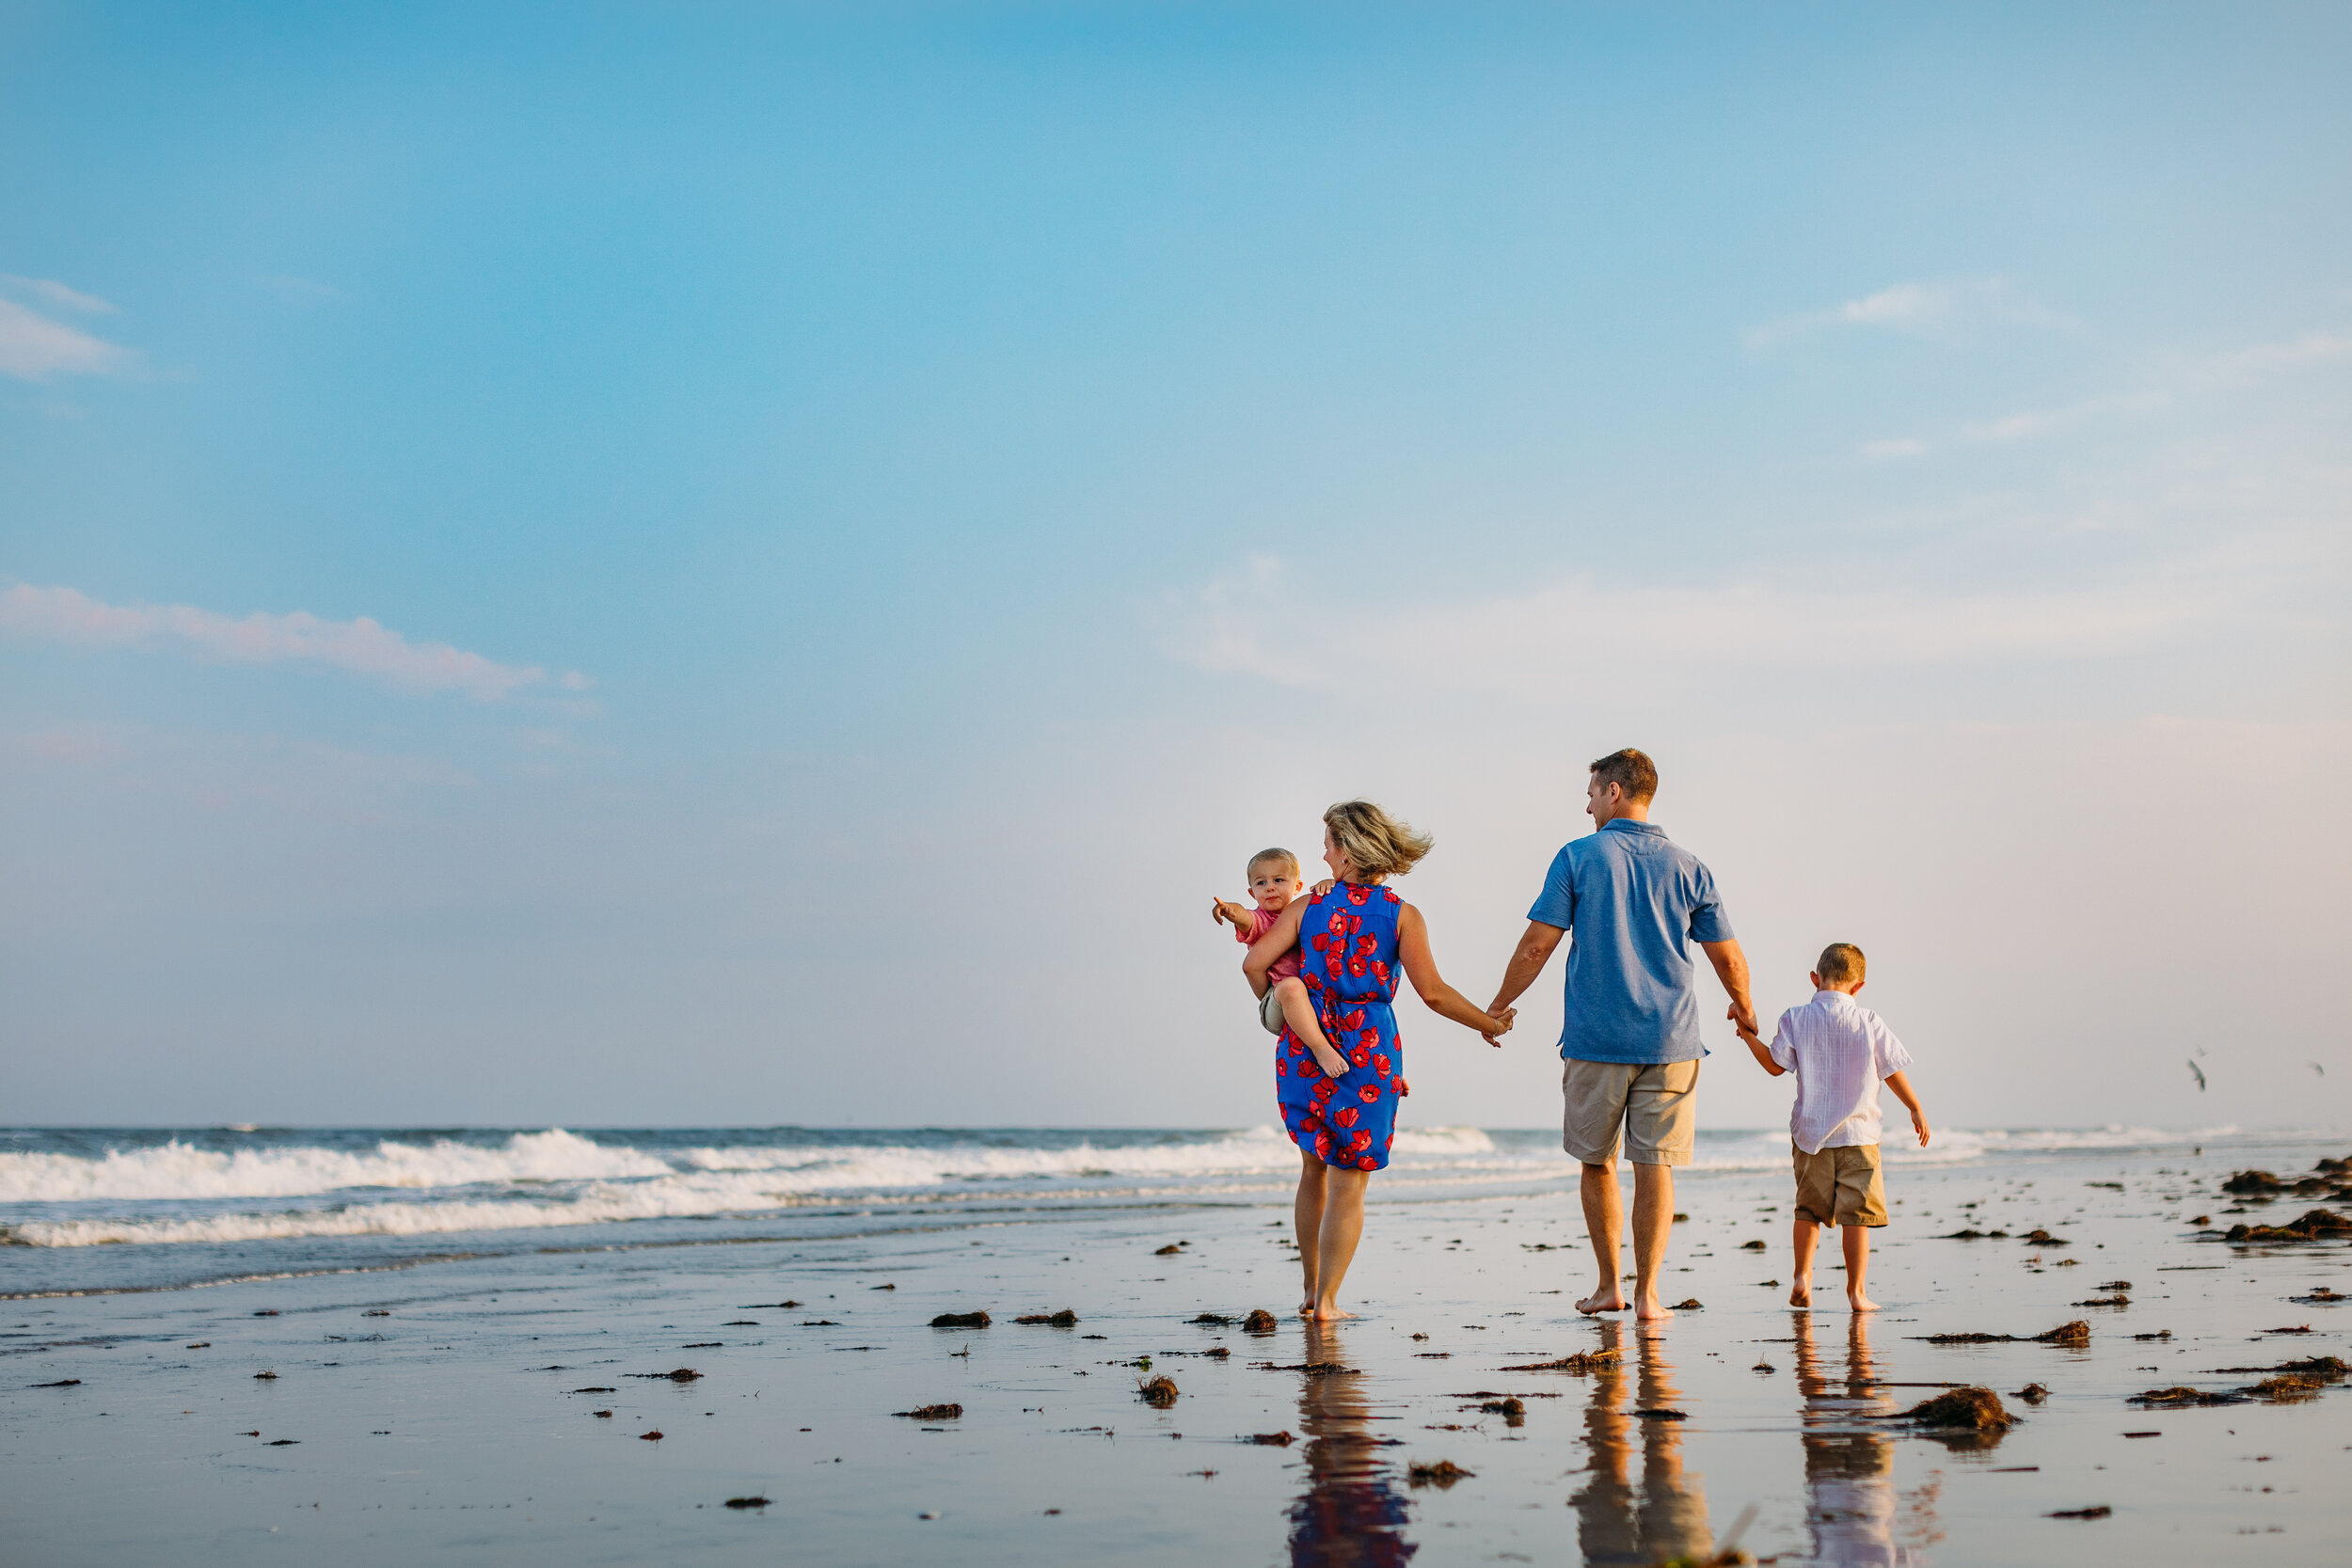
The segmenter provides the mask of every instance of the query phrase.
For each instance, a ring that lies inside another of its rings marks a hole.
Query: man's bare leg
[[[1866,1296],[1865,1287],[1868,1258],[1868,1230],[1861,1225],[1848,1225],[1842,1230],[1842,1243],[1848,1275],[1846,1292],[1851,1310],[1860,1313],[1878,1310],[1878,1305]]]
[[[1333,1047],[1321,1028],[1311,995],[1302,982],[1295,977],[1287,977],[1275,983],[1274,991],[1291,1033],[1308,1047],[1328,1077],[1338,1077],[1349,1070],[1347,1062]]]
[[[1336,1299],[1358,1246],[1363,1226],[1364,1207],[1370,1173],[1359,1169],[1329,1168],[1327,1180],[1327,1202],[1321,1224],[1317,1291],[1312,1317],[1319,1322],[1329,1322],[1355,1316],[1337,1307]]]
[[[1303,1294],[1298,1315],[1311,1317],[1315,1307],[1320,1254],[1320,1227],[1326,1202],[1327,1164],[1310,1149],[1301,1149],[1302,1167],[1294,1208],[1295,1233],[1299,1251],[1303,1278]]]
[[[1633,1214],[1633,1239],[1637,1269],[1636,1321],[1654,1322],[1670,1319],[1673,1313],[1659,1302],[1658,1286],[1668,1247],[1674,1202],[1673,1172],[1671,1165],[1636,1164]]]
[[[1576,1303],[1576,1310],[1588,1315],[1623,1309],[1627,1305],[1617,1277],[1623,1222],[1620,1193],[1614,1164],[1599,1165],[1586,1164],[1581,1166],[1581,1196],[1588,1235],[1596,1259],[1598,1283],[1593,1294]]]
[[[1792,1223],[1793,1265],[1792,1287],[1788,1300],[1791,1307],[1809,1307],[1814,1259],[1820,1227],[1804,1213],[1797,1213]]]

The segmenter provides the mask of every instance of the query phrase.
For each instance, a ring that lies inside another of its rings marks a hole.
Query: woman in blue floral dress
[[[1271,965],[1295,946],[1302,947],[1301,978],[1314,997],[1323,1039],[1308,1041],[1286,1027],[1276,1045],[1276,1087],[1285,1128],[1301,1151],[1302,1164],[1294,1214],[1306,1287],[1300,1314],[1322,1322],[1345,1317],[1335,1302],[1359,1240],[1369,1175],[1387,1165],[1399,1101],[1409,1092],[1392,1004],[1400,974],[1433,1011],[1482,1033],[1492,1043],[1511,1027],[1515,1009],[1493,1017],[1472,1006],[1438,976],[1422,915],[1383,882],[1409,871],[1433,844],[1369,801],[1335,804],[1325,815],[1325,860],[1335,877],[1308,899],[1293,901],[1248,954],[1244,970],[1262,995]]]

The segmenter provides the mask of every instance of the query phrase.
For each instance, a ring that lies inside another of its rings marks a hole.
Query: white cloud
[[[23,637],[95,645],[167,644],[231,663],[310,662],[377,678],[405,690],[462,692],[481,701],[496,701],[550,679],[543,667],[508,665],[442,643],[414,643],[366,616],[338,623],[299,611],[284,614],[255,612],[240,618],[185,606],[112,606],[70,588],[16,584],[0,593],[0,629]],[[558,678],[558,684],[577,691],[591,684],[575,671]]]
[[[134,357],[131,352],[42,315],[16,301],[0,295],[0,373],[24,380],[40,381],[53,374],[108,374],[127,369]]]
[[[259,276],[253,279],[256,285],[290,304],[313,306],[343,298],[342,291],[331,285],[294,275],[275,274]]]
[[[1298,600],[1274,557],[1252,557],[1244,572],[1175,605],[1162,646],[1169,655],[1205,671],[1248,674],[1292,688],[1470,691],[1555,690],[1565,671],[1583,682],[1692,669],[1849,666],[1856,660],[1924,664],[2104,657],[2143,649],[2169,632],[2232,610],[2242,591],[2187,572],[2108,587],[2035,592],[1942,594],[1907,587],[1855,589],[1819,578],[1609,588],[1584,574],[1514,593],[1383,610],[1381,638],[1370,646],[1350,645],[1344,662],[1336,663],[1315,643],[1311,622],[1290,613]]]
[[[1748,329],[1742,336],[1748,347],[1757,349],[1821,330],[1855,327],[1884,329],[1925,338],[1952,339],[1980,325],[2000,324],[2071,328],[2076,322],[2019,293],[1999,278],[1971,280],[1898,283],[1831,308],[1782,317]]]
[[[37,278],[9,274],[0,274],[0,285],[30,293],[53,306],[83,313],[110,315],[119,313],[119,307],[104,299],[80,292],[54,279]]]

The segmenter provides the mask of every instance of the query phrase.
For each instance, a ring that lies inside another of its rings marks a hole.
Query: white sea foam
[[[1221,1135],[1173,1134],[1147,1141],[850,1143],[817,1136],[770,1145],[657,1148],[601,1143],[561,1129],[515,1133],[496,1143],[388,1138],[350,1150],[299,1144],[216,1151],[175,1141],[87,1155],[54,1152],[0,1152],[0,1241],[48,1247],[431,1234],[589,1226],[631,1221],[736,1216],[851,1204],[1124,1201],[1143,1197],[1230,1197],[1280,1191],[1296,1168],[1296,1152],[1279,1128],[1263,1126]],[[1390,1180],[1451,1190],[1569,1180],[1574,1173],[1549,1138],[1515,1138],[1506,1146],[1476,1127],[1427,1127],[1397,1133]],[[2234,1128],[2184,1132],[2120,1126],[2095,1130],[1940,1132],[1930,1150],[1889,1140],[1890,1164],[1959,1164],[2009,1155],[2151,1147],[2231,1138]],[[1726,1172],[1786,1169],[1787,1134],[1761,1131],[1703,1137],[1692,1169]]]

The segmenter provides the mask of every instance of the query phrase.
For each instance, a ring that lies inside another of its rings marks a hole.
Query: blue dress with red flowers
[[[1386,1167],[1399,1101],[1408,1091],[1392,1003],[1398,980],[1397,923],[1401,900],[1387,887],[1341,883],[1308,903],[1300,923],[1301,979],[1313,996],[1325,1037],[1349,1061],[1349,1072],[1337,1079],[1327,1077],[1305,1044],[1286,1027],[1278,1040],[1275,1063],[1278,1097],[1286,1130],[1301,1149],[1311,1148],[1327,1164],[1372,1171]]]

